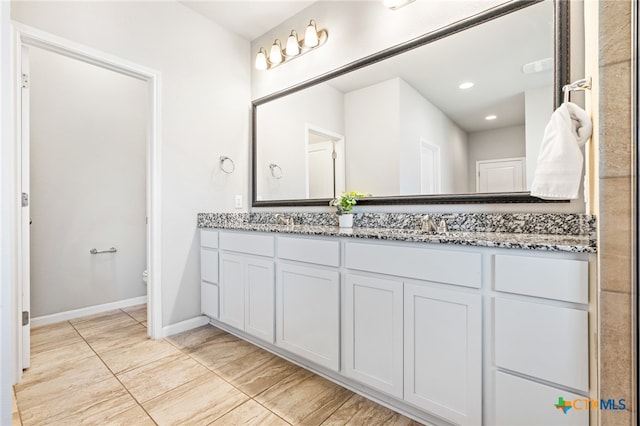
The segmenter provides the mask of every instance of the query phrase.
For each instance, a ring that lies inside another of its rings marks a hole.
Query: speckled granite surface
[[[359,213],[354,218],[354,228],[346,232],[337,227],[337,216],[331,213],[284,213],[283,216],[292,217],[294,225],[279,225],[275,213],[199,213],[198,218],[198,227],[298,234],[416,242],[439,244],[451,244],[490,247],[592,253],[596,252],[595,235],[595,216],[575,214],[481,213],[460,213],[456,214],[434,213],[430,215],[437,224],[443,215],[448,217],[446,221],[449,229],[447,233],[429,233],[418,230],[423,214],[380,213]]]

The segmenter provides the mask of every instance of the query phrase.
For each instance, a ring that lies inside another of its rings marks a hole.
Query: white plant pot
[[[341,214],[343,215],[338,215],[339,223],[339,227],[342,228],[352,228],[353,226],[353,214]]]

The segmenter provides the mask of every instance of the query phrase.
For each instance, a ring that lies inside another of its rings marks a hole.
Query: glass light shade
[[[305,31],[304,45],[308,47],[316,47],[319,43],[318,34],[315,22],[314,20],[311,20]]]
[[[271,47],[269,55],[269,61],[273,64],[278,64],[282,62],[283,61],[282,50],[281,44],[279,40],[276,39]]]
[[[295,56],[299,54],[300,52],[300,47],[298,39],[297,34],[294,29],[292,30],[290,35],[287,40],[286,49],[285,47],[285,52],[287,56]]]
[[[258,70],[265,70],[268,68],[268,64],[266,54],[264,48],[260,48],[260,50],[257,55],[255,61],[255,68]]]

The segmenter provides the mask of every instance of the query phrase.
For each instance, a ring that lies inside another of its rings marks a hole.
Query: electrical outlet
[[[235,198],[235,208],[238,209],[242,208],[242,195],[236,195]]]

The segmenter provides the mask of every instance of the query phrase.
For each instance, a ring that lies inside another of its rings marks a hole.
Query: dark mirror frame
[[[286,89],[252,101],[252,207],[313,206],[327,206],[330,199],[257,200],[257,154],[257,107],[261,105],[356,70],[446,37],[535,4],[545,0],[519,0],[495,7],[484,12],[453,24],[355,61],[336,69]],[[475,204],[498,203],[538,203],[569,202],[569,200],[551,201],[531,196],[527,190],[522,192],[450,194],[371,197],[358,201],[359,205],[399,205],[422,204]],[[570,42],[569,1],[554,0],[554,110],[563,102],[562,86],[569,83],[569,46]]]

